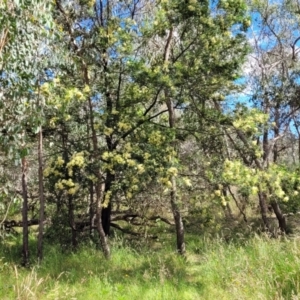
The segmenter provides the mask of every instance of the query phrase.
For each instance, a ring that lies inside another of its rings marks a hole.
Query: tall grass
[[[36,265],[30,269],[25,269],[16,265],[17,252],[14,245],[2,245],[0,252],[0,299],[147,299],[181,299],[300,299],[300,240],[292,239],[275,240],[264,237],[253,237],[247,241],[230,243],[226,242],[221,239],[207,239],[195,236],[187,237],[189,251],[186,258],[179,257],[172,249],[171,244],[166,243],[159,249],[154,250],[150,247],[139,248],[128,246],[121,241],[113,242],[113,253],[110,261],[105,260],[101,252],[91,247],[80,248],[76,253],[62,253],[58,248],[48,245],[45,250],[45,259],[40,265]]]

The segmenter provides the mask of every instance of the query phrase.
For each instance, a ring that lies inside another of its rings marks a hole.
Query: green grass
[[[110,261],[106,261],[100,251],[86,247],[80,249],[75,253],[61,253],[58,248],[48,245],[45,249],[45,258],[41,265],[36,264],[30,269],[25,269],[17,265],[20,246],[18,241],[7,243],[0,248],[0,299],[147,299],[180,300],[187,299],[300,299],[300,240],[294,239],[270,239],[266,237],[254,237],[248,240],[239,240],[229,243],[219,239],[208,239],[194,235],[187,237],[188,254],[185,259],[177,255],[172,248],[172,243],[167,242],[154,250],[150,245],[142,247],[135,247],[129,246],[121,240],[112,242],[112,256]],[[31,246],[34,251],[35,245],[32,241]]]

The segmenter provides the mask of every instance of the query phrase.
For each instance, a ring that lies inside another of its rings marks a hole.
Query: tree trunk
[[[38,244],[38,259],[40,262],[43,258],[43,239],[44,221],[45,215],[44,217],[45,203],[44,199],[43,178],[43,162],[42,158],[43,154],[43,140],[42,127],[40,127],[40,130],[38,136],[38,157],[39,169],[38,173],[39,179],[39,198],[40,204],[39,219],[39,223]]]
[[[99,183],[97,183],[96,188],[96,212],[97,228],[101,244],[104,255],[106,259],[109,259],[110,257],[110,249],[108,241],[106,231],[105,233],[104,227],[102,223],[103,212],[102,211],[102,205],[101,201],[103,192],[102,191],[102,185]]]
[[[177,250],[179,254],[184,255],[186,250],[185,248],[184,227],[181,214],[179,205],[177,201],[176,179],[174,175],[172,175],[171,182],[172,184],[170,196],[170,200],[175,224],[176,228],[177,246]],[[173,106],[173,102],[167,90],[165,88],[166,104],[168,109],[169,121],[169,128],[175,128],[175,111]],[[171,28],[168,35],[165,48],[164,55],[164,62],[167,63],[169,62],[170,51],[171,47],[171,43],[173,35],[173,28]],[[173,142],[174,149],[175,147],[175,139]]]
[[[186,251],[185,247],[184,228],[179,206],[177,202],[177,200],[176,179],[173,175],[171,180],[172,184],[172,188],[170,198],[173,216],[174,218],[176,228],[177,246],[177,250],[179,254],[184,255]]]
[[[102,226],[106,236],[109,236],[110,234],[110,230],[111,212],[111,202],[110,200],[107,206],[108,207],[103,207],[102,210],[102,217],[101,215],[102,222]],[[107,172],[106,176],[105,185],[104,197],[106,193],[111,190],[112,184],[114,182],[115,178],[115,176],[109,172]]]
[[[22,265],[24,266],[28,266],[29,262],[29,254],[28,233],[28,201],[27,180],[27,169],[28,167],[27,162],[25,157],[23,157],[22,160],[22,185],[23,205],[22,214],[23,234],[23,239],[22,256],[23,254],[22,260],[23,258]]]
[[[97,228],[101,244],[104,254],[107,259],[110,257],[110,249],[107,238],[106,234],[103,228],[102,219],[103,212],[102,211],[102,195],[101,178],[101,174],[99,170],[97,170],[96,196],[96,202]],[[91,129],[92,133],[93,151],[93,155],[94,161],[97,161],[99,158],[98,142],[97,135],[94,124],[94,120],[92,100],[89,96],[88,102],[89,108],[89,116]],[[106,213],[105,221],[109,215],[109,222],[110,220],[110,211]],[[85,81],[88,85],[88,77],[89,76],[85,75]],[[109,229],[110,223],[107,229],[109,234]],[[85,70],[84,73],[87,74],[87,70]]]
[[[71,235],[72,247],[74,251],[76,249],[78,244],[77,239],[77,233],[75,220],[74,213],[74,208],[73,197],[74,196],[70,195],[68,197],[68,208],[69,222],[71,229]]]
[[[262,220],[263,220],[264,230],[266,231],[270,231],[270,228],[269,223],[267,217],[267,207],[266,198],[266,194],[262,192],[259,192],[258,195],[259,199],[259,203],[261,212]]]
[[[90,225],[90,236],[94,235],[93,234],[93,228],[94,212],[94,185],[92,181],[90,181],[90,202],[89,209]]]
[[[272,202],[271,200],[271,205],[277,218],[279,225],[280,230],[284,233],[287,233],[286,219],[284,215],[283,215],[279,206],[277,202],[278,201],[273,200]]]

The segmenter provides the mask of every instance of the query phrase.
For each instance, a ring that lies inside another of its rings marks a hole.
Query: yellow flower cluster
[[[55,185],[55,188],[59,190],[65,190],[65,188],[68,192],[68,194],[73,195],[78,191],[80,187],[78,183],[74,183],[71,178],[67,180],[65,179],[61,179],[63,180],[59,180]]]
[[[66,102],[69,102],[73,100],[73,99],[77,99],[81,101],[84,101],[86,99],[84,93],[83,93],[77,88],[71,88],[66,91],[65,98]]]
[[[192,185],[192,184],[189,178],[183,178],[183,182],[187,187],[191,187]]]
[[[155,131],[153,132],[149,135],[148,142],[153,145],[159,146],[165,139],[164,135],[163,137],[160,131]]]
[[[89,92],[91,91],[89,86],[87,85],[86,84],[83,90],[83,93],[87,94],[91,93]]]
[[[138,175],[139,174],[141,174],[145,172],[145,169],[143,164],[138,164],[136,167]]]
[[[163,185],[168,187],[172,187],[172,184],[168,177],[161,177],[160,179],[159,177],[159,182],[163,184]]]
[[[118,125],[118,129],[121,131],[127,131],[131,129],[132,128],[130,124],[122,122],[119,122]]]
[[[246,113],[237,113],[237,118],[233,123],[234,127],[241,130],[245,132],[249,132],[253,134],[257,133],[258,131],[258,126],[262,125],[267,123],[268,119],[269,118],[267,114],[265,114],[258,110],[254,109],[252,109],[252,110]]]
[[[60,167],[64,165],[65,162],[61,156],[57,157],[57,159],[55,165]]]
[[[103,132],[106,136],[110,136],[113,132],[114,130],[111,128],[105,127]]]
[[[108,207],[111,197],[112,193],[112,191],[107,191],[105,194],[105,196],[104,201],[102,205],[104,208]]]
[[[77,152],[79,153],[74,153],[70,161],[67,163],[66,168],[67,166],[69,176],[73,176],[73,167],[77,166],[77,167],[81,168],[85,165],[84,154],[83,152]]]
[[[117,164],[122,165],[123,165],[127,162],[126,161],[120,154],[116,154],[113,158],[113,159],[112,161]]]
[[[247,167],[239,161],[230,161],[226,160],[224,166],[223,177],[228,183],[233,184],[241,188],[246,188],[251,194],[256,195],[260,191],[267,192],[269,197],[275,197],[280,199],[285,202],[289,201],[289,197],[286,192],[283,188],[284,182],[288,182],[292,187],[296,183],[298,179],[296,175],[290,172],[286,171],[279,166],[275,164],[271,164],[267,169],[257,169],[257,170]],[[297,195],[298,191],[294,191],[292,195]],[[215,195],[218,196],[219,191],[215,191]]]
[[[167,170],[167,174],[170,176],[177,176],[178,174],[178,172],[177,168],[173,167],[171,167]]]

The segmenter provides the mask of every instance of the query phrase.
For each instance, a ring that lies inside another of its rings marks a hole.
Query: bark
[[[273,200],[275,201],[271,201],[271,205],[277,218],[279,225],[280,230],[284,233],[287,233],[287,230],[286,219],[281,210],[277,202],[277,201]]]
[[[177,246],[177,250],[179,254],[184,255],[186,251],[185,246],[184,227],[180,210],[180,207],[177,200],[177,195],[176,180],[175,176],[172,176],[171,181],[172,185],[171,189],[170,198],[171,206],[176,228]],[[165,90],[166,104],[168,109],[169,121],[169,128],[175,128],[175,111],[173,106],[173,102],[167,90]],[[173,29],[171,28],[168,35],[165,48],[164,55],[164,62],[167,64],[169,61],[170,52],[171,48],[171,43],[173,35]],[[173,142],[174,149],[175,147],[175,139]]]
[[[22,158],[22,185],[23,205],[22,214],[23,234],[23,242],[22,251],[23,259],[22,263],[24,266],[28,266],[29,262],[29,254],[28,233],[28,201],[27,180],[27,171],[28,167],[26,157]]]
[[[90,226],[90,236],[92,236],[93,232],[93,228],[94,212],[94,185],[92,181],[90,183],[90,205],[89,210]]]
[[[179,254],[184,255],[186,251],[185,247],[184,228],[184,227],[180,210],[180,208],[177,202],[177,198],[176,181],[175,177],[173,176],[171,180],[172,184],[171,195],[170,199],[171,203],[172,211],[174,218],[176,230],[177,246],[177,250]]]
[[[74,205],[73,198],[72,194],[67,196],[68,202],[68,207],[67,205],[68,211],[68,219],[71,230],[71,235],[72,249],[76,249],[78,243],[77,242],[77,235],[75,219],[74,214]],[[67,148],[67,144],[68,138],[67,131],[63,131],[65,132],[62,135],[62,141],[63,149],[64,161],[68,163],[69,159]],[[69,180],[69,176],[67,168],[65,168],[65,178]]]
[[[267,214],[268,210],[266,200],[266,194],[262,192],[259,192],[258,195],[259,199],[259,203],[261,212],[262,219],[265,231],[270,231],[270,226],[267,218]]]
[[[44,221],[45,215],[44,217],[45,205],[44,197],[43,178],[43,163],[42,159],[43,153],[43,137],[42,128],[41,126],[38,136],[38,158],[39,168],[38,172],[39,180],[39,198],[40,204],[39,219],[39,223],[38,244],[38,258],[40,262],[43,258],[43,239]]]
[[[77,232],[74,213],[74,207],[73,198],[70,194],[68,197],[68,206],[69,222],[71,229],[71,235],[72,247],[74,250],[76,249],[78,244],[77,239]]]
[[[275,200],[274,200],[270,203],[273,209],[275,214],[278,221],[278,224],[280,229],[283,233],[287,233],[286,220],[283,214],[277,201]],[[275,111],[275,121],[276,125],[274,129],[274,139],[278,138],[280,134],[279,130],[279,126],[280,122],[279,123],[280,116],[278,104]],[[279,150],[276,142],[275,142],[273,150],[273,159],[274,163],[277,163],[277,160],[279,156]]]
[[[105,235],[109,236],[110,234],[110,230],[111,212],[111,202],[110,200],[107,206],[102,208],[102,214],[101,216],[103,229],[105,233]],[[105,193],[106,193],[111,190],[112,183],[114,182],[115,178],[115,176],[109,172],[108,171],[106,175],[105,186]]]
[[[97,181],[95,185],[96,191],[96,211],[97,229],[99,236],[103,252],[106,258],[109,259],[110,255],[110,249],[106,234],[103,228],[102,221],[102,202],[101,204],[102,196],[101,174],[99,170],[97,170]],[[94,125],[94,118],[93,111],[92,100],[89,96],[88,102],[89,108],[89,113],[90,125],[92,134],[93,154],[94,160],[97,161],[99,152],[98,148],[98,144],[97,135]],[[87,71],[83,72],[86,74],[85,78],[86,84],[88,84],[88,80]]]
[[[102,206],[101,202],[102,196],[102,186],[99,182],[96,186],[96,212],[97,228],[99,235],[100,240],[103,252],[106,259],[109,259],[110,257],[110,249],[106,233],[105,233],[102,222]]]

